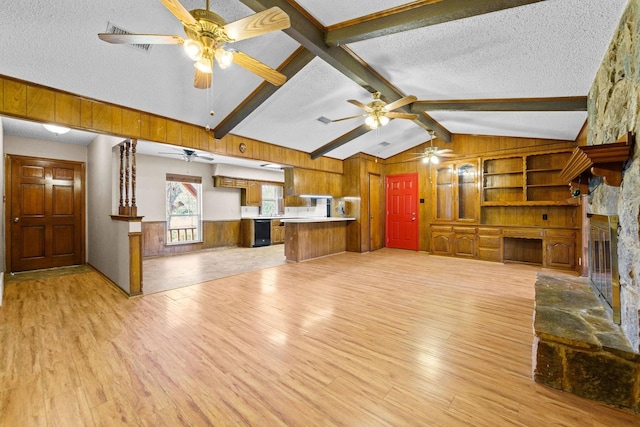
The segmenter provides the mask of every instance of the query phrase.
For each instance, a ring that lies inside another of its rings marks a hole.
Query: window
[[[278,185],[264,184],[262,186],[262,194],[261,215],[281,215],[283,212],[283,187]]]
[[[167,174],[166,183],[166,213],[167,235],[166,240],[167,244],[178,244],[199,242],[202,241],[201,224],[201,177]]]

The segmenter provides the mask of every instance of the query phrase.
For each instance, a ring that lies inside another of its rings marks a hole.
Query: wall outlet
[[[546,214],[542,214],[542,220],[546,220],[548,219],[548,215]]]

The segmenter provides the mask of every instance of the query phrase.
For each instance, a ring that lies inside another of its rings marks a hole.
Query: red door
[[[386,221],[387,239],[387,247],[414,250],[418,251],[418,173],[413,174],[393,175],[386,177],[386,206],[387,216]]]

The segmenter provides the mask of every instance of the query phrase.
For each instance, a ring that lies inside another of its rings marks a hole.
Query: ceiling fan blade
[[[356,100],[351,99],[346,102],[348,102],[360,108],[365,110],[365,111],[369,112],[373,111],[373,109],[367,105],[366,105],[361,102]]]
[[[415,120],[419,117],[418,116],[417,114],[409,113],[408,113],[389,112],[385,114],[388,118],[403,119]]]
[[[415,102],[418,98],[414,96],[407,96],[395,101],[388,104],[384,107],[387,111],[390,111],[411,103]]]
[[[196,25],[197,21],[179,1],[175,0],[160,0],[163,5],[175,16],[185,25]]]
[[[201,89],[206,89],[211,87],[212,79],[212,73],[206,73],[201,71],[197,68],[195,68],[194,87]]]
[[[439,157],[456,157],[459,155],[452,153],[442,153],[439,151],[435,154]]]
[[[182,153],[178,153],[162,152],[158,152],[158,154],[171,155],[180,155],[180,156],[184,154]]]
[[[247,39],[290,27],[290,23],[289,16],[278,7],[273,7],[263,11],[230,23],[226,24],[223,28],[228,37],[235,41]]]
[[[233,62],[250,71],[272,84],[278,86],[284,84],[287,79],[285,75],[277,71],[244,53],[236,51],[237,52],[233,52]]]
[[[339,119],[333,120],[330,122],[337,122],[351,119],[364,117],[368,115],[366,114],[362,114],[360,115],[352,116]]]
[[[215,159],[211,157],[197,155],[196,157],[200,159],[209,160],[207,161],[212,161]]]
[[[438,149],[437,153],[440,154],[450,153],[454,150],[450,149]]]
[[[182,37],[174,35],[139,34],[123,34],[99,33],[98,36],[103,41],[115,44],[174,44],[179,45],[184,43],[184,39]]]

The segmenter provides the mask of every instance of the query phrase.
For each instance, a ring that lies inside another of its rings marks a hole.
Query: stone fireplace
[[[599,236],[591,242],[591,250],[583,252],[583,256],[594,270],[593,279],[601,285],[597,291],[611,297],[611,308],[598,298],[592,288],[589,278],[540,274],[536,286],[534,378],[538,382],[585,397],[640,412],[640,277],[640,150],[630,141],[629,159],[621,163],[619,178],[608,183],[606,179],[590,188],[581,188],[586,211],[601,224],[597,231],[583,231],[584,247],[592,234],[609,229],[609,238]],[[588,136],[579,138],[582,151],[596,150],[603,154],[602,166],[609,167],[603,159],[615,149],[620,138],[640,133],[640,0],[629,0],[609,48],[597,73],[588,97]],[[615,288],[619,289],[619,320],[616,315]],[[619,273],[619,286],[615,286],[613,279],[616,266]],[[600,165],[588,165],[588,169],[598,175]],[[613,231],[611,220],[618,218],[617,232]],[[611,291],[605,279],[612,275]],[[609,250],[617,255],[617,260],[608,257]]]
[[[598,215],[590,214],[589,218],[588,253],[588,267],[590,283],[596,294],[600,298],[615,324],[620,324],[620,289],[617,250],[618,215]]]

